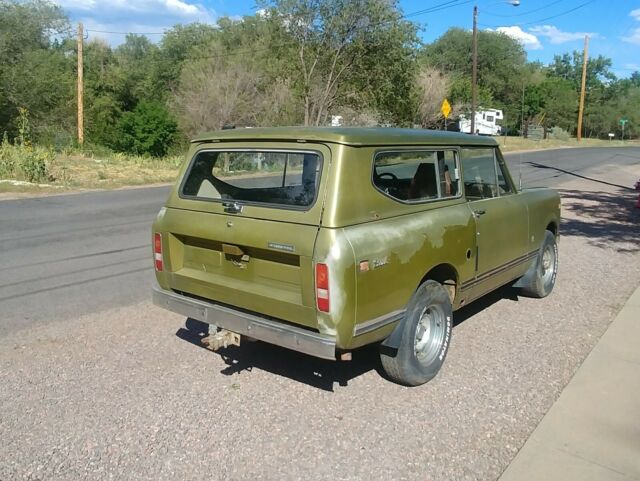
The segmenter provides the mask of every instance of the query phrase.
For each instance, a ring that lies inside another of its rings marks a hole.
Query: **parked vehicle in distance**
[[[167,202],[152,226],[157,285],[152,292],[155,304],[211,325],[208,341],[213,348],[239,343],[243,335],[326,359],[347,359],[352,349],[379,342],[382,365],[392,379],[406,385],[419,385],[434,377],[442,365],[451,342],[453,311],[512,281],[527,295],[544,298],[554,288],[558,263],[557,239],[560,220],[560,198],[551,189],[517,189],[496,143],[492,138],[423,130],[333,128],[258,128],[214,132],[195,139]]]
[[[500,135],[502,131],[501,127],[497,122],[503,119],[503,114],[502,110],[492,109],[487,109],[485,110],[480,110],[475,113],[475,133],[481,135],[488,135],[493,136]],[[463,133],[471,133],[471,119],[466,117],[465,115],[460,115],[459,126],[459,130]]]

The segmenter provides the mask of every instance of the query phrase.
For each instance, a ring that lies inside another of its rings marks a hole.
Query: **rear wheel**
[[[553,233],[549,231],[545,231],[545,237],[537,257],[536,262],[532,268],[534,270],[526,274],[523,278],[522,293],[530,297],[543,298],[550,294],[555,284],[557,274],[558,262],[558,249],[555,237]]]
[[[402,323],[399,327],[402,331],[400,343],[395,357],[386,352],[381,352],[381,360],[384,370],[391,379],[403,385],[414,386],[426,383],[438,373],[445,359],[449,346],[453,324],[452,317],[452,307],[449,294],[441,284],[432,280],[428,280],[417,289],[409,304]]]

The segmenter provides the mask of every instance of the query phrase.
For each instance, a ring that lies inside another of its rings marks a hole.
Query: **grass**
[[[145,185],[159,183],[170,183],[174,181],[183,159],[182,155],[162,158],[154,158],[105,152],[98,154],[86,153],[78,151],[52,153],[46,160],[46,177],[30,182],[19,168],[0,170],[0,193],[11,194],[21,193],[30,194],[42,194],[90,189],[114,189],[129,186]],[[19,147],[10,146],[13,165],[19,166],[22,153]]]
[[[565,140],[557,139],[549,139],[541,140],[525,139],[521,137],[495,137],[499,144],[502,151],[507,152],[526,150],[551,149],[558,148],[585,147],[615,147],[640,145],[637,141],[613,141],[597,139],[583,139],[579,142],[574,138],[570,138]]]
[[[5,145],[0,160],[0,197],[9,197],[26,196],[92,189],[113,189],[125,187],[174,182],[180,166],[183,160],[183,156],[174,156],[157,159],[148,157],[126,155],[102,150],[96,152],[72,150],[55,153],[51,152],[43,153],[44,149],[37,147],[28,152],[20,151],[21,147]],[[525,139],[518,137],[495,137],[504,152],[573,147],[611,147],[640,145],[639,141],[613,141],[593,139],[584,139],[580,142],[573,138],[566,140],[555,139],[537,140]],[[21,160],[34,150],[39,151],[42,158],[46,160],[46,176],[30,183],[24,169],[20,169]],[[12,168],[1,168],[8,158]]]

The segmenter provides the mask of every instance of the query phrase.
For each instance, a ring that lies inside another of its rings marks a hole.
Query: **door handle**
[[[486,212],[487,211],[483,209],[481,210],[475,210],[473,211],[474,215],[475,218],[479,218],[480,216],[485,214]]]
[[[224,208],[224,212],[229,213],[241,213],[242,211],[243,205],[237,202],[225,202],[222,204]]]

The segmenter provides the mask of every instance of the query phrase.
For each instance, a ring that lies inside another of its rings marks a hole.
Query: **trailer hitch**
[[[210,324],[209,331],[209,335],[201,339],[203,346],[209,350],[216,351],[221,348],[226,348],[231,345],[240,346],[241,339],[241,335],[224,329],[220,329],[216,326]]]

